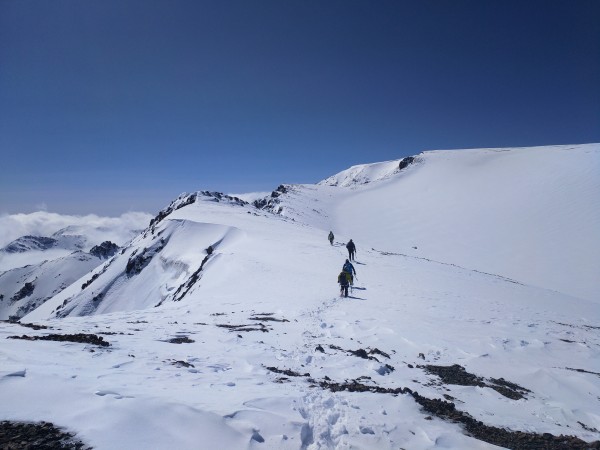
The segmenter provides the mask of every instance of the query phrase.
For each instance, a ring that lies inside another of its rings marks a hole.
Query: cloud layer
[[[68,234],[88,234],[93,230],[101,230],[108,231],[118,245],[122,245],[132,237],[132,230],[140,230],[145,228],[152,217],[150,214],[139,212],[127,212],[118,217],[102,217],[92,214],[83,216],[65,215],[43,211],[26,214],[16,214],[0,216],[0,248],[20,237],[25,235],[48,236],[66,227],[71,227],[73,231]]]

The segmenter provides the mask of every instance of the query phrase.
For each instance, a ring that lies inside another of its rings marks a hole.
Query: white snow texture
[[[333,392],[319,385],[325,381],[341,383],[356,380],[370,387],[407,388],[431,399],[452,400],[457,409],[490,426],[541,434],[572,435],[588,442],[600,440],[600,282],[600,144],[423,152],[401,170],[399,160],[352,167],[315,185],[286,185],[265,199],[263,210],[232,196],[203,192],[180,196],[115,256],[85,274],[21,320],[51,327],[37,330],[6,322],[0,324],[0,420],[49,421],[72,432],[93,449],[490,449],[499,447],[467,435],[461,426],[424,412],[411,395],[368,392]],[[523,399],[510,399],[490,387],[447,384],[425,370],[424,365],[456,365],[486,380],[502,378],[529,390]],[[351,237],[357,245],[355,282],[349,297],[340,297],[336,279],[347,256],[345,244]],[[101,334],[111,346],[8,338],[17,335],[42,336],[50,334]],[[349,352],[380,350],[367,360]],[[326,239],[330,229],[336,235],[332,246]]]

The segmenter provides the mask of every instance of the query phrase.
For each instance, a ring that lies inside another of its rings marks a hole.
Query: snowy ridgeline
[[[30,329],[18,324],[0,323],[0,420],[50,421],[75,433],[78,439],[95,448],[493,448],[598,448],[600,426],[599,289],[594,272],[600,265],[600,144],[572,146],[425,152],[413,158],[353,167],[316,185],[281,185],[268,196],[248,202],[238,197],[205,191],[182,195],[152,219],[145,230],[96,267],[85,272],[21,320],[50,327]],[[336,278],[347,255],[344,244],[352,237],[358,247],[355,284],[349,298],[339,298]],[[46,270],[48,274],[70,272],[64,265]],[[332,246],[326,239],[330,229],[337,235]]]

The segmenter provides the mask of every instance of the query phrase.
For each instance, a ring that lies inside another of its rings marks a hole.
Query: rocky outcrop
[[[407,167],[415,162],[415,157],[411,156],[410,156],[402,159],[399,163],[399,170],[405,169]]]
[[[118,252],[120,247],[114,243],[110,241],[104,241],[99,245],[95,246],[90,250],[90,254],[97,257],[101,259],[107,259],[111,257]]]
[[[258,209],[266,210],[270,210],[272,212],[277,213],[281,212],[279,206],[280,202],[279,198],[282,194],[286,194],[291,190],[290,186],[286,186],[282,184],[277,187],[269,196],[264,198],[255,200],[252,204]]]
[[[31,296],[34,291],[35,287],[35,285],[31,282],[26,282],[22,288],[11,298],[11,302],[15,302],[23,299],[26,297]]]
[[[134,252],[128,261],[126,268],[126,274],[131,277],[138,274],[148,265],[152,258],[164,248],[167,242],[162,238],[150,248],[144,248],[140,254],[137,254]]]

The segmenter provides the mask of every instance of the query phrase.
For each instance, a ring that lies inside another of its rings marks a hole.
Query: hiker
[[[353,285],[353,279],[355,274],[356,276],[356,271],[354,267],[350,262],[347,258],[343,266],[342,270],[348,274],[348,277],[350,285]]]
[[[340,284],[340,296],[348,297],[348,288],[349,286],[348,273],[344,271],[342,271],[338,276],[338,284]]]
[[[351,238],[350,240],[346,246],[347,249],[349,254],[349,258],[350,260],[354,260],[354,255],[356,251],[356,247]]]
[[[330,243],[330,245],[333,245],[334,237],[334,235],[332,231],[330,231],[328,237],[328,239]]]

